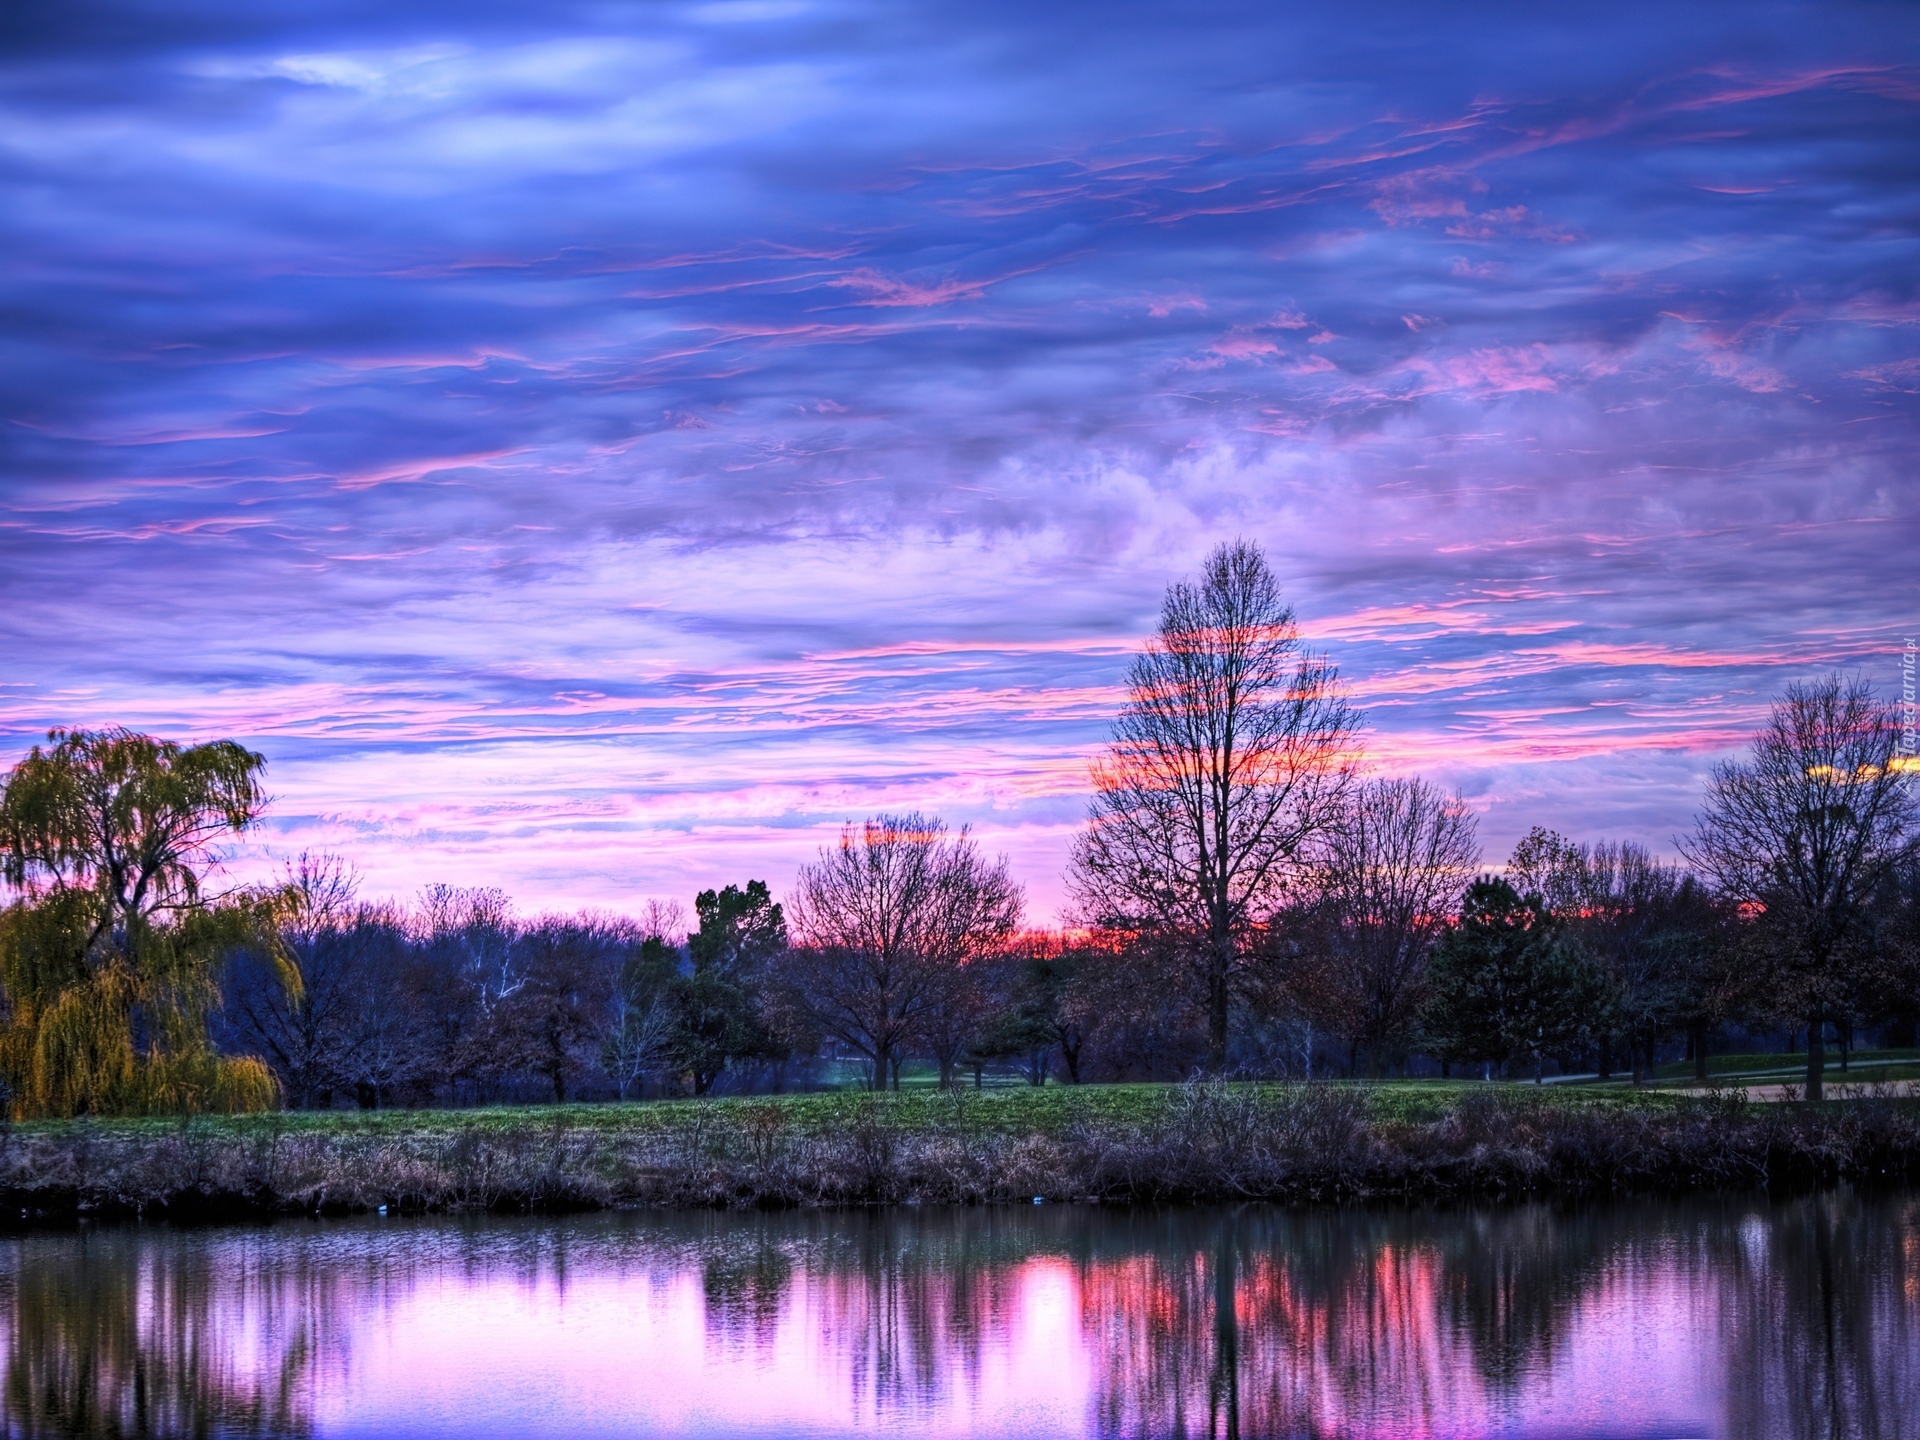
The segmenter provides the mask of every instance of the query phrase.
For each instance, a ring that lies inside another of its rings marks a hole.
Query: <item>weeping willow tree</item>
[[[122,729],[94,732],[56,730],[12,770],[0,795],[0,872],[16,897],[0,917],[0,978],[7,1006],[0,1038],[0,1070],[16,1117],[259,1110],[277,1103],[276,1081],[261,1060],[218,1055],[209,1039],[208,1020],[220,1000],[217,972],[224,958],[243,945],[270,955],[289,989],[298,994],[299,976],[278,936],[276,897],[259,891],[209,897],[200,880],[215,843],[252,825],[265,803],[259,780],[265,759],[228,740],[185,747]]]

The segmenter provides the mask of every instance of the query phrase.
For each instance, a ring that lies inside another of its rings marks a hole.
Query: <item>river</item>
[[[201,1231],[125,1225],[0,1239],[7,1435],[620,1436],[1014,1436],[1697,1437],[1920,1436],[1920,1196],[1867,1197],[1844,1191],[1791,1200],[1645,1201],[1561,1208],[1120,1211],[1086,1207],[755,1214],[629,1213],[554,1219],[373,1217]]]

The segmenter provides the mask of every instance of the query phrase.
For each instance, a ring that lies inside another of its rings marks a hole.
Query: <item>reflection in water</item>
[[[5,1412],[9,1433],[64,1435],[299,1434],[309,1430],[303,1404],[315,1315],[325,1314],[335,1285],[297,1260],[273,1274],[217,1273],[206,1246],[158,1244],[134,1231],[15,1241],[9,1263],[0,1272],[0,1311],[5,1327]]]
[[[1920,1434],[1920,1200],[1839,1193],[1781,1203],[1720,1201],[1472,1210],[923,1211],[602,1216],[560,1221],[362,1221],[192,1232],[131,1228],[0,1241],[0,1314],[6,1434],[803,1434],[1267,1436],[1909,1436]]]

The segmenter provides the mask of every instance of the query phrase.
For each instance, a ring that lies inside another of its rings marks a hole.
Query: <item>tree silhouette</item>
[[[1811,684],[1791,684],[1752,743],[1747,759],[1716,766],[1693,835],[1681,848],[1691,863],[1757,916],[1753,935],[1774,977],[1778,1008],[1808,1025],[1806,1095],[1813,1100],[1823,1096],[1824,1026],[1847,1010],[1870,929],[1869,902],[1898,864],[1915,852],[1917,809],[1911,781],[1915,760],[1899,753],[1900,729],[1893,707],[1878,703],[1863,680],[1846,681],[1836,673]]]
[[[1331,662],[1307,649],[1260,549],[1238,541],[1212,552],[1197,583],[1177,582],[1166,595],[1157,632],[1130,668],[1128,700],[1116,722],[1108,756],[1094,766],[1091,818],[1073,853],[1068,884],[1086,918],[1098,925],[1166,933],[1180,944],[1208,1014],[1208,1063],[1216,1070],[1225,1066],[1234,985],[1250,951],[1249,934],[1275,904],[1305,844],[1335,819],[1352,778],[1351,750],[1359,720],[1343,700]]]
[[[1423,1018],[1429,1046],[1451,1062],[1531,1060],[1536,1080],[1544,1079],[1544,1057],[1574,1049],[1589,1036],[1605,996],[1599,980],[1536,894],[1522,898],[1504,879],[1484,877],[1469,887],[1457,925],[1438,946],[1430,970],[1431,995]]]
[[[706,1095],[730,1062],[751,1058],[775,1058],[778,1042],[761,1020],[758,1001],[767,967],[788,945],[783,907],[773,900],[766,882],[750,879],[744,891],[732,885],[699,893],[694,901],[699,927],[687,940],[691,972],[680,978],[674,992],[675,1016],[674,1050],[679,1063],[692,1075],[695,1095]]]
[[[839,845],[799,872],[793,908],[798,944],[785,968],[795,999],[821,1031],[856,1049],[870,1063],[872,1089],[884,1088],[890,1073],[896,1089],[902,1050],[943,996],[956,970],[993,952],[1017,927],[1024,901],[1003,860],[989,864],[964,829],[951,835],[942,822],[917,814],[878,817],[843,831]]]

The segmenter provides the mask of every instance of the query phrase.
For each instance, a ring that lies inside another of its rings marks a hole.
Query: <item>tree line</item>
[[[259,819],[263,758],[229,741],[186,747],[126,731],[56,731],[13,769],[0,796],[0,873],[14,894],[0,921],[0,1082],[16,1115],[433,1104],[793,1088],[853,1074],[872,1088],[899,1087],[903,1065],[926,1064],[949,1086],[1013,1065],[1035,1084],[1212,1073],[1411,1074],[1423,1065],[1543,1078],[1548,1063],[1644,1078],[1663,1044],[1685,1035],[1702,1071],[1712,1037],[1734,1023],[1805,1035],[1809,1096],[1819,1096],[1828,1033],[1845,1049],[1861,1024],[1912,1028],[1920,986],[1920,828],[1897,716],[1864,683],[1835,674],[1788,687],[1744,756],[1716,767],[1677,865],[1630,841],[1580,842],[1541,828],[1528,833],[1498,875],[1484,874],[1475,818],[1463,800],[1421,779],[1368,777],[1360,722],[1329,659],[1306,645],[1262,553],[1245,543],[1221,546],[1195,579],[1171,586],[1093,779],[1089,819],[1069,859],[1070,927],[1049,933],[1025,927],[1022,888],[966,831],[921,814],[881,815],[847,827],[779,900],[760,879],[699,893],[690,916],[657,902],[638,915],[519,916],[498,889],[432,885],[408,905],[362,900],[342,859],[303,855],[275,884],[215,893],[204,883],[218,844]]]

